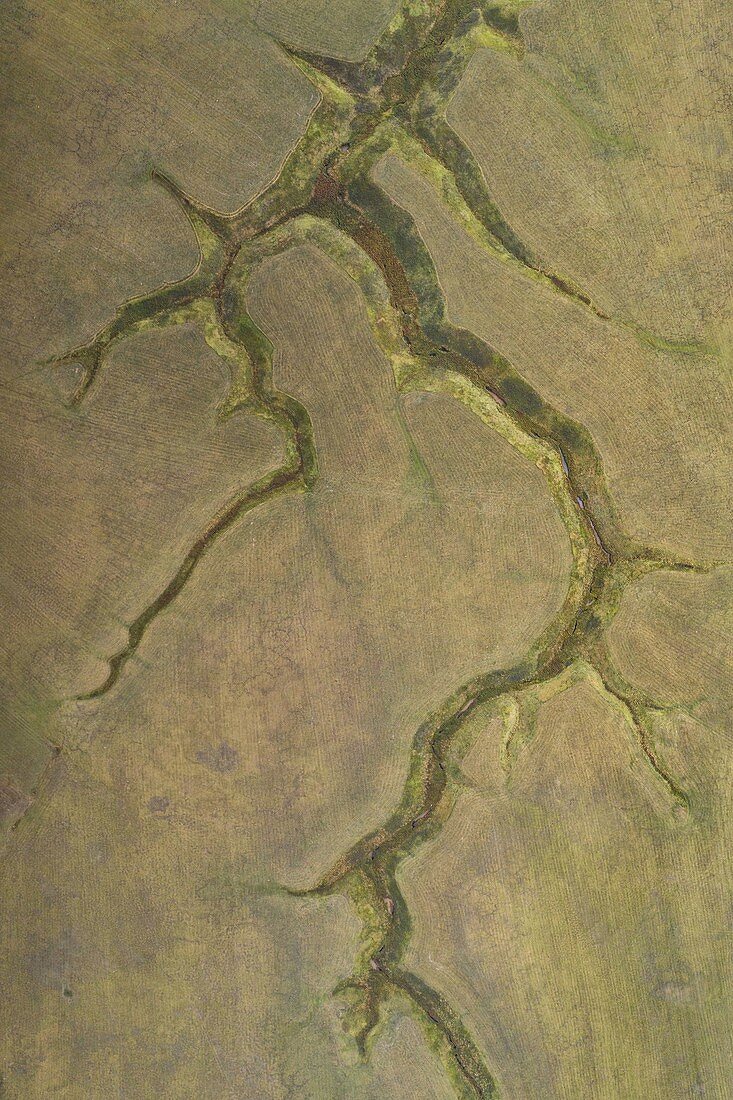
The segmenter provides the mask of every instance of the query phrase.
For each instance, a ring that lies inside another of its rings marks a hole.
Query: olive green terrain
[[[6,734],[0,757],[5,921],[3,1093],[11,1096],[484,1097],[728,1097],[733,1074],[730,953],[731,623],[731,238],[724,218],[731,137],[724,109],[729,27],[714,7],[476,0],[262,4],[93,5],[10,5],[8,43],[19,77],[10,96],[9,218],[7,410]]]

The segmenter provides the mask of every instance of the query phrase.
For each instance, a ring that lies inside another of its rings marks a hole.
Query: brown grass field
[[[728,557],[733,539],[731,486],[733,482],[733,383],[730,372],[721,372],[718,358],[708,353],[682,354],[645,345],[633,332],[597,317],[547,287],[536,285],[521,268],[486,250],[458,225],[428,182],[393,156],[378,166],[376,178],[415,218],[436,265],[451,317],[459,324],[479,334],[517,366],[521,373],[566,413],[589,428],[600,449],[610,485],[627,529],[638,537],[702,559]]]
[[[728,1100],[733,1095],[732,830],[733,624],[730,20],[720,1],[591,0],[208,0],[204,3],[13,0],[5,6],[3,361],[0,761],[0,1096],[5,1100],[107,1100]]]

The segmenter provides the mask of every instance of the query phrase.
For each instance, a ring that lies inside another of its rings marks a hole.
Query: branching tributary
[[[440,829],[456,797],[450,774],[465,723],[478,707],[554,681],[573,669],[583,668],[622,713],[640,754],[673,808],[686,812],[685,794],[661,762],[654,744],[653,707],[619,676],[602,639],[628,583],[650,571],[707,569],[637,543],[624,533],[605,482],[601,459],[588,431],[553,407],[501,357],[477,337],[450,324],[432,261],[411,218],[374,184],[371,171],[385,154],[395,152],[436,185],[475,230],[475,236],[607,323],[612,324],[581,289],[537,263],[490,200],[477,164],[444,119],[444,107],[475,47],[522,49],[517,20],[498,6],[462,0],[408,2],[402,7],[363,63],[348,64],[286,50],[321,95],[304,133],[285,161],[276,179],[236,214],[224,216],[196,203],[162,172],[156,177],[183,206],[196,232],[202,254],[196,270],[186,279],[126,303],[91,342],[62,358],[83,368],[76,404],[98,377],[109,345],[142,328],[195,321],[202,325],[209,344],[230,363],[232,382],[225,414],[245,409],[276,423],[284,435],[286,454],[283,466],[229,501],[197,538],[170,582],[130,626],[126,645],[110,659],[107,679],[83,698],[101,697],[113,687],[152,622],[175,599],[210,546],[247,512],[286,491],[308,491],[318,477],[316,448],[307,409],[275,387],[272,375],[273,345],[246,312],[246,286],[252,271],[262,260],[306,239],[328,253],[361,285],[377,341],[393,365],[397,388],[445,391],[464,403],[540,469],[570,539],[573,561],[564,605],[522,660],[461,685],[422,725],[414,737],[402,798],[387,821],[356,843],[306,895],[346,894],[363,921],[363,944],[351,978],[340,988],[349,1002],[348,1024],[362,1052],[367,1055],[388,998],[398,997],[410,1003],[442,1058],[458,1093],[469,1098],[496,1096],[495,1081],[472,1037],[444,998],[401,965],[412,924],[396,878],[401,862]]]

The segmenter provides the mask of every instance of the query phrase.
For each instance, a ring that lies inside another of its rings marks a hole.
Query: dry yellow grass
[[[529,5],[512,0],[474,10],[468,0],[406,0],[363,67],[337,62],[362,57],[398,5],[255,0],[157,5],[22,0],[8,7],[9,98],[8,411],[3,447],[7,558],[0,593],[8,612],[0,663],[8,705],[0,761],[0,807],[8,823],[0,883],[6,949],[0,963],[0,1092],[11,1100],[89,1096],[461,1100],[729,1098],[731,1039],[731,565],[732,417],[726,27],[719,11],[658,1]],[[126,304],[101,336],[92,336],[125,297],[187,273],[196,262],[193,227],[204,258],[198,276]],[[501,210],[496,210],[451,125],[474,152]],[[399,206],[411,213],[438,270],[438,282]],[[49,371],[37,359],[90,338]],[[304,61],[272,38],[336,57]],[[150,184],[153,164],[171,175],[168,195]]]
[[[578,281],[606,312],[627,318],[666,337],[696,337],[717,345],[717,327],[730,321],[733,254],[729,207],[729,166],[733,152],[725,88],[730,79],[730,26],[723,7],[692,2],[672,9],[661,0],[632,5],[624,0],[595,5],[576,0],[562,5],[534,5],[521,18],[528,51],[522,61],[485,51],[476,55],[446,114],[450,123],[465,138],[481,165],[490,188],[510,224],[548,267]]]
[[[63,759],[41,816],[19,835],[13,863],[4,866],[1,894],[6,946],[0,968],[7,993],[1,1008],[4,1088],[10,1100],[58,1095],[78,1100],[99,1096],[172,1097],[263,1097],[284,1100],[295,1095],[315,1100],[449,1098],[442,1073],[410,1019],[394,1018],[370,1066],[358,1064],[341,1031],[338,1002],[330,994],[350,965],[359,926],[344,900],[304,901],[253,888],[246,856],[248,821],[240,766],[229,756],[201,761],[177,751],[171,731],[125,726],[122,714],[115,734]],[[208,792],[215,813],[185,805],[186,789]],[[155,740],[166,739],[159,756],[166,766],[155,773]]]
[[[58,353],[94,333],[123,299],[185,274],[197,262],[196,242],[183,214],[149,177],[154,166],[176,177],[185,190],[217,209],[235,209],[272,178],[316,102],[315,92],[253,24],[245,7],[180,0],[175,6],[78,0],[28,0],[27,4],[9,5],[4,17],[4,48],[7,73],[2,175],[5,204],[3,280],[6,351],[5,379],[29,368],[38,357]]]
[[[198,623],[204,637],[216,626],[218,652],[237,654],[237,678],[221,696],[256,763],[253,784],[270,813],[267,838],[280,871],[305,886],[325,871],[347,845],[390,813],[402,789],[407,745],[424,715],[469,676],[519,656],[562,601],[570,557],[566,538],[539,473],[457,404],[430,395],[402,412],[387,363],[376,348],[356,287],[317,251],[297,249],[265,265],[253,281],[249,300],[254,315],[276,344],[275,382],[306,404],[314,426],[320,480],[308,498],[284,500],[252,516],[184,597],[178,614]],[[446,450],[446,433],[487,490],[469,509],[456,455]],[[204,652],[194,682],[208,682],[215,673]],[[273,753],[267,730],[278,730],[283,754]]]
[[[705,723],[727,744],[730,740],[733,716],[733,580],[730,567],[717,569],[713,574],[694,577],[663,575],[645,578],[628,591],[609,633],[609,644],[617,665],[627,679],[661,704],[682,708],[695,721]]]
[[[380,34],[398,6],[398,0],[372,0],[368,5],[355,0],[340,0],[326,4],[319,0],[255,0],[254,17],[258,26],[277,39],[317,53],[350,61],[361,59],[367,52],[375,38]]]
[[[318,1006],[351,968],[359,926],[338,903],[283,898],[281,885],[310,885],[357,837],[388,815],[403,789],[408,744],[424,714],[470,675],[522,652],[563,599],[570,554],[542,476],[466,410],[443,396],[413,395],[402,409],[387,362],[376,348],[357,288],[316,251],[298,249],[264,266],[251,287],[251,308],[279,347],[275,382],[309,403],[323,476],[312,495],[283,497],[254,511],[213,547],[173,606],[156,619],[117,686],[96,702],[73,705],[64,716],[67,764],[55,771],[43,807],[28,811],[16,835],[5,896],[11,898],[12,964],[3,980],[14,1007],[10,1087],[20,1089],[23,1064],[38,1097],[54,1082],[79,1098],[88,1079],[102,1092],[122,1081],[136,1095],[192,1096],[217,1090],[220,1077],[263,1096],[361,1097],[445,1095],[444,1078],[404,1023],[388,1033],[372,1067],[353,1065],[332,1008]],[[59,943],[64,962],[36,964],[38,942]],[[50,1034],[51,1004],[60,1004],[64,1023]],[[80,1062],[65,1061],[73,1040]]]
[[[109,356],[102,380],[80,413],[60,406],[58,389],[48,374],[37,374],[8,400],[6,427],[2,437],[3,554],[8,562],[0,580],[7,625],[1,654],[5,704],[0,779],[28,795],[55,734],[49,724],[54,703],[89,688],[104,678],[107,659],[123,641],[126,627],[166,583],[216,508],[281,461],[282,445],[275,428],[244,412],[220,424],[216,412],[228,389],[225,366],[192,325],[173,330],[141,333],[118,345]]]
[[[728,558],[733,547],[733,458],[733,381],[724,361],[709,355],[674,355],[642,346],[630,331],[597,317],[566,297],[528,277],[521,268],[486,250],[457,224],[430,184],[396,157],[388,157],[375,175],[390,194],[413,214],[436,265],[452,319],[482,336],[501,353],[551,402],[590,429],[602,455],[609,483],[627,531],[647,542],[706,560]]]
[[[219,821],[182,812],[180,804],[163,796],[172,787],[150,772],[142,791],[139,766],[152,741],[131,744],[139,730],[119,724],[115,738],[84,753],[71,754],[55,774],[54,790],[47,793],[43,817],[20,835],[13,863],[4,869],[3,890],[7,949],[2,964],[9,994],[3,1005],[3,1059],[6,1094],[12,1098],[61,1095],[80,1100],[89,1096],[190,1097],[205,1095],[285,1097],[318,1075],[320,1063],[334,1060],[337,1025],[316,1015],[349,961],[356,926],[344,903],[329,900],[316,907],[283,897],[247,896],[240,884],[242,864],[235,859],[224,866],[211,853],[237,844],[243,823],[222,814]],[[235,786],[231,772],[178,758],[178,781],[212,787]],[[175,765],[175,745],[167,741],[168,761]]]
[[[521,750],[508,781],[500,769],[501,732],[495,720],[477,720],[473,733],[480,739],[464,770],[467,789],[438,839],[404,866],[401,879],[416,927],[406,962],[456,1006],[495,1067],[502,1095],[597,1100],[646,1096],[658,1100],[674,1095],[726,1098],[731,1060],[730,952],[727,947],[731,882],[730,756],[718,739],[701,728],[681,734],[677,763],[707,810],[690,829],[675,825],[659,801],[621,716],[584,681],[541,707],[535,737]]]

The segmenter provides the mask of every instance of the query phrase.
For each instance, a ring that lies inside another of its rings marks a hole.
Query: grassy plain
[[[338,3],[325,5],[319,0],[258,0],[254,5],[254,17],[258,26],[273,37],[306,50],[349,61],[361,60],[368,51],[374,40],[384,29],[399,5],[398,0],[373,0],[368,5],[356,0],[342,0]]]
[[[646,578],[630,588],[609,633],[609,644],[618,667],[630,682],[663,705],[679,709],[678,715],[703,723],[727,743],[733,719],[733,591],[730,567],[723,567],[710,574],[692,578],[667,575]]]
[[[350,968],[359,928],[344,899],[298,900],[253,882],[250,856],[256,843],[248,803],[245,762],[234,751],[193,754],[177,742],[172,722],[139,726],[140,710],[132,699],[129,718],[123,704],[97,717],[97,742],[64,758],[42,812],[19,837],[13,862],[2,869],[2,895],[6,948],[1,966],[8,993],[2,1005],[4,1088],[9,1098],[64,1096],[77,1100],[95,1096],[133,1096],[149,1100],[161,1094],[194,1100],[197,1096],[289,1098],[294,1095],[317,1100],[450,1098],[442,1071],[404,1008],[393,1018],[369,1066],[358,1062],[341,1029],[342,1005],[332,990]],[[166,695],[170,715],[182,691]]]
[[[2,380],[7,401],[2,424],[5,571],[2,580],[8,626],[1,657],[6,681],[2,776],[10,817],[21,811],[48,749],[50,712],[57,697],[73,694],[80,680],[97,674],[137,601],[154,593],[197,529],[230,493],[277,461],[280,446],[271,430],[250,418],[218,428],[213,407],[225,395],[224,374],[214,355],[190,334],[136,339],[109,359],[109,385],[79,417],[62,407],[74,388],[73,371],[53,373],[42,360],[93,334],[121,299],[183,275],[199,261],[196,240],[187,219],[150,176],[153,166],[181,176],[207,203],[235,209],[271,177],[301,128],[317,96],[262,33],[232,10],[217,4],[176,4],[175,10],[138,3],[29,2],[4,9],[2,47],[7,75],[3,109],[3,259]]]
[[[293,823],[305,839],[324,835],[323,813],[331,820],[316,864],[303,850],[292,864],[304,886],[319,876],[350,842],[382,820],[396,802],[404,779],[405,752],[420,718],[459,683],[489,664],[500,664],[523,651],[561,602],[569,564],[567,541],[538,472],[456,403],[430,394],[401,404],[388,363],[374,345],[363,304],[353,284],[329,261],[311,248],[294,250],[262,266],[249,291],[252,312],[277,346],[275,382],[307,405],[313,423],[320,471],[319,482],[306,501],[290,501],[287,538],[296,549],[274,571],[249,597],[257,606],[244,622],[285,622],[283,648],[294,668],[289,693],[279,701],[292,716],[276,723],[292,730],[293,776],[312,772],[315,760],[329,763],[321,794],[301,798]],[[470,510],[458,450],[474,473]],[[282,607],[267,607],[266,589]],[[273,760],[272,783],[283,768]]]
[[[9,704],[0,793],[10,828],[0,874],[6,949],[0,965],[1,1092],[9,1097],[206,1096],[375,1100],[704,1096],[728,1100],[731,1041],[730,474],[730,270],[725,201],[725,19],[707,6],[540,4],[407,0],[369,53],[396,4],[232,3],[157,5],[11,4],[7,51],[17,76],[9,100],[8,404],[4,666]],[[197,263],[194,232],[205,259],[195,277],[114,311],[126,296],[183,276]],[[100,371],[84,400],[63,409],[81,375],[75,361]],[[77,346],[54,370],[38,359]],[[152,166],[171,175],[165,189],[152,186]]]
[[[570,554],[540,473],[458,403],[440,395],[413,395],[401,406],[388,363],[376,348],[356,286],[318,252],[298,248],[261,267],[250,288],[251,309],[278,347],[274,381],[309,404],[323,476],[312,494],[281,499],[253,512],[211,551],[175,604],[154,622],[126,676],[101,700],[66,712],[68,766],[57,774],[49,803],[25,816],[18,833],[24,872],[9,867],[5,895],[15,897],[7,999],[14,1004],[9,1087],[20,1091],[24,1071],[32,1094],[43,1095],[52,1083],[71,1096],[84,1096],[82,1080],[144,1096],[213,1094],[221,1074],[233,1096],[245,1081],[262,1096],[358,1097],[445,1095],[445,1077],[409,1020],[392,1023],[368,1068],[354,1063],[327,993],[350,973],[359,927],[339,903],[287,899],[281,887],[311,885],[346,847],[387,815],[400,796],[410,740],[423,715],[464,678],[522,652],[563,599]],[[62,942],[62,961],[35,963],[38,942]],[[53,997],[69,1015],[50,1041],[47,1031]],[[136,338],[166,345],[170,332]],[[170,409],[180,396],[196,412],[183,390],[171,389]],[[140,435],[140,447],[155,453],[150,435]],[[104,380],[92,394],[99,401],[110,384]],[[64,1060],[73,1043],[74,1065]]]
[[[282,443],[275,428],[245,412],[221,423],[217,411],[227,391],[225,366],[193,325],[167,331],[142,333],[116,346],[107,360],[104,385],[92,393],[80,413],[65,407],[50,370],[36,374],[6,402],[8,429],[2,436],[4,551],[8,563],[0,581],[7,626],[1,658],[6,691],[0,775],[8,786],[28,797],[48,753],[53,706],[98,682],[105,674],[109,654],[119,648],[127,624],[157,594],[211,515],[223,503],[281,461]]]
[[[201,201],[218,209],[234,210],[272,178],[317,101],[312,87],[236,5],[182,0],[174,6],[77,0],[32,0],[6,6],[2,47],[7,75],[3,115],[4,283],[5,379],[21,373],[40,357],[58,353],[94,333],[123,299],[180,276],[196,264],[196,242],[183,214],[149,177],[154,166],[181,180]]]
[[[611,491],[627,531],[641,539],[702,560],[727,559],[733,546],[731,486],[733,482],[733,383],[724,350],[719,357],[709,354],[683,355],[647,346],[629,329],[605,320],[530,276],[520,266],[484,247],[452,217],[433,185],[399,158],[391,155],[376,168],[376,179],[414,218],[433,257],[452,321],[480,335],[510,360],[523,376],[560,409],[589,428],[600,450]]]
[[[478,739],[459,775],[464,790],[439,838],[406,864],[400,878],[415,924],[406,962],[456,1005],[496,1071],[501,1096],[609,1099],[613,1097],[727,1096],[730,1057],[730,955],[725,949],[731,885],[730,754],[720,738],[701,727],[679,731],[675,761],[696,798],[697,824],[680,828],[656,793],[638,752],[633,750],[623,718],[584,681],[541,706],[533,737],[523,745],[508,776],[502,770],[502,723],[481,715],[472,732]]]
[[[730,184],[726,168],[733,152],[724,87],[730,76],[730,60],[723,43],[729,42],[730,28],[722,7],[692,3],[671,10],[656,0],[633,6],[621,0],[597,5],[575,0],[560,7],[535,4],[520,17],[527,51],[522,60],[495,52],[478,52],[447,111],[447,119],[476,155],[491,191],[509,223],[548,268],[579,282],[605,312],[622,317],[667,338],[697,339],[717,347],[719,326],[728,324],[733,257],[727,195]]]

